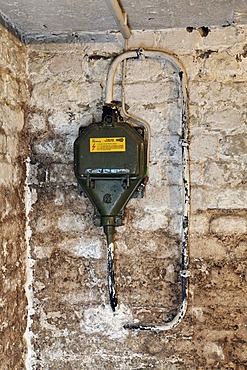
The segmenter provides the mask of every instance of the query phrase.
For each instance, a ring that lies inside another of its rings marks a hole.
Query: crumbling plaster
[[[23,132],[25,121],[25,108],[28,101],[28,93],[26,81],[26,63],[27,51],[25,46],[23,45],[4,29],[0,27],[0,210],[0,238],[1,242],[0,259],[1,276],[0,281],[0,368],[4,370],[19,369],[23,368],[26,351],[25,341],[23,335],[26,329],[27,317],[27,299],[25,293],[26,271],[27,262],[26,257],[26,248],[25,231],[26,227],[25,206],[25,190],[26,168],[25,160],[28,154],[28,143]]]
[[[73,142],[80,126],[99,119],[104,95],[105,79],[112,57],[123,50],[122,37],[116,35],[103,44],[99,35],[83,43],[78,40],[67,44],[32,44],[27,47],[27,74],[30,97],[26,98],[25,143],[31,149],[27,183],[32,204],[28,217],[32,234],[29,241],[30,257],[27,268],[34,276],[28,295],[30,320],[26,337],[29,342],[28,368],[37,369],[179,369],[244,369],[246,365],[246,197],[246,25],[211,30],[205,38],[196,30],[175,29],[157,32],[134,32],[129,47],[161,48],[177,55],[187,71],[189,87],[190,166],[191,182],[190,253],[190,286],[189,305],[186,317],[177,328],[169,332],[130,332],[123,329],[123,324],[132,317],[160,321],[168,318],[175,312],[179,299],[179,285],[176,280],[179,257],[180,198],[179,153],[180,108],[176,76],[169,64],[153,60],[127,62],[126,95],[130,111],[146,119],[150,123],[152,132],[150,178],[145,199],[131,201],[127,209],[125,226],[118,228],[116,243],[116,278],[121,306],[117,315],[113,315],[109,307],[106,276],[105,242],[103,232],[92,225],[92,208],[88,200],[79,195],[73,173]],[[115,95],[119,97],[121,74],[116,79]]]

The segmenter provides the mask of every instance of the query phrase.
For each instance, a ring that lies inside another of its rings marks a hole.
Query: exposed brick
[[[24,114],[23,110],[19,105],[15,106],[9,106],[5,104],[1,104],[0,109],[0,120],[2,121],[2,125],[6,133],[12,135],[22,130],[24,126]]]
[[[51,129],[54,133],[61,134],[71,134],[78,133],[79,127],[82,126],[86,126],[92,122],[92,114],[91,114],[87,112],[81,112],[75,113],[69,110],[67,111],[56,111],[51,114],[48,119],[48,122]]]
[[[247,195],[247,190],[245,185],[244,185],[234,188],[230,189],[230,188],[223,189],[218,191],[216,198],[216,203],[213,199],[213,194],[211,194],[211,200],[209,203],[209,208],[214,208],[216,207],[224,209],[246,209]]]
[[[190,249],[191,257],[193,258],[218,260],[224,260],[227,256],[227,251],[223,243],[215,238],[204,235],[199,235],[197,236],[192,236],[190,240]]]
[[[223,154],[226,156],[230,156],[232,157],[237,156],[242,156],[247,158],[247,141],[245,135],[241,134],[236,135],[226,136],[225,136],[223,140],[222,139]]]
[[[46,118],[44,114],[43,115],[38,113],[29,113],[28,120],[28,124],[31,132],[36,132],[43,131],[47,128],[46,125]]]
[[[77,109],[78,104],[85,105],[94,103],[95,104],[97,100],[101,100],[101,88],[99,84],[86,84],[84,83],[80,84],[69,81],[65,81],[62,85],[58,80],[49,80],[35,85],[32,91],[31,100],[31,106],[33,106],[42,109],[51,109],[55,107],[60,107],[60,102],[63,101],[63,109]]]
[[[48,176],[48,180],[55,183],[62,183],[67,185],[71,185],[72,184],[76,185],[76,182],[74,172],[73,164],[72,163],[70,164],[54,164],[50,165],[47,176]]]
[[[0,156],[4,156],[7,152],[7,138],[5,133],[0,131],[1,132],[0,135]]]
[[[196,212],[197,210],[214,209],[246,209],[247,194],[245,185],[241,185],[234,188],[228,188],[227,184],[223,187],[213,187],[213,183],[211,187],[205,186],[192,186],[191,198],[191,202],[192,212]]]
[[[23,368],[24,348],[20,345],[25,328],[26,302],[22,294],[25,281],[25,216],[23,187],[25,174],[23,154],[30,139],[31,145],[31,161],[28,182],[32,195],[30,199],[31,255],[34,260],[33,277],[34,314],[32,318],[34,368],[111,369],[136,368],[176,369],[244,368],[245,354],[243,350],[245,298],[246,220],[244,214],[247,202],[246,195],[245,134],[246,62],[243,53],[246,42],[246,26],[235,26],[212,29],[206,38],[202,38],[197,29],[190,33],[183,29],[156,31],[134,31],[129,42],[130,49],[141,46],[165,50],[178,55],[188,74],[189,105],[191,201],[190,232],[190,279],[188,312],[178,328],[169,333],[130,332],[123,329],[123,324],[137,319],[160,323],[173,318],[181,302],[180,274],[182,210],[183,206],[181,148],[181,103],[179,99],[178,79],[171,64],[161,58],[127,62],[127,76],[126,95],[129,112],[145,119],[151,126],[151,160],[145,198],[131,200],[126,209],[125,224],[117,229],[115,248],[115,273],[120,308],[114,316],[110,309],[107,288],[106,243],[102,230],[94,227],[92,219],[93,209],[89,199],[79,196],[73,171],[73,143],[78,134],[78,127],[100,120],[107,72],[112,58],[122,51],[123,43],[121,36],[115,36],[115,42],[29,45],[27,49],[1,28],[0,67],[4,69],[0,81],[0,122],[1,128],[0,153],[2,150],[1,205],[5,239],[1,254],[4,288],[3,342],[5,346],[2,362],[7,369]],[[115,77],[114,98],[121,99],[121,67]],[[27,93],[25,75],[27,69],[31,97]],[[25,123],[23,105],[29,110]],[[25,139],[19,143],[22,134]]]
[[[0,279],[1,283],[0,312],[1,332],[0,361],[2,369],[24,369],[24,353],[26,353],[26,345],[23,339],[27,323],[27,303],[24,288],[26,280],[26,250],[25,231],[26,217],[24,200],[25,196],[24,190],[25,176],[23,172],[23,165],[27,151],[27,143],[23,143],[21,135],[24,124],[23,102],[27,99],[26,82],[26,48],[9,33],[0,26],[0,98],[0,160],[1,212],[0,216],[1,224]]]
[[[234,216],[228,215],[230,216],[224,216],[213,219],[210,223],[210,231],[214,234],[224,235],[241,234],[247,233],[247,218],[240,217]]]
[[[134,103],[144,104],[157,103],[161,103],[165,101],[172,101],[178,98],[178,88],[176,84],[172,84],[168,81],[162,81],[152,83],[148,81],[139,85],[137,84],[132,84],[126,85],[126,97],[127,101],[130,101]]]
[[[201,213],[199,214],[191,215],[190,222],[190,230],[192,234],[207,234],[209,230],[209,216],[205,213]]]
[[[192,161],[197,161],[208,158],[213,158],[217,157],[219,145],[219,138],[217,135],[213,135],[199,134],[194,133],[192,137],[191,136],[190,153],[190,157]]]
[[[245,166],[244,162],[240,162],[234,159],[228,162],[220,161],[209,161],[204,164],[204,176],[203,183],[206,185],[210,185],[212,186],[228,184],[233,186],[233,184],[238,185],[245,183],[246,179],[246,175]]]

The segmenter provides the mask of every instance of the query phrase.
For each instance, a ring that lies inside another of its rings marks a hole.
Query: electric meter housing
[[[103,109],[102,121],[98,123],[93,123],[86,127],[80,128],[79,135],[74,144],[74,168],[76,177],[84,193],[91,201],[95,208],[94,221],[96,226],[117,226],[122,225],[125,206],[131,197],[143,196],[144,189],[147,179],[147,145],[146,134],[144,128],[139,126],[133,126],[123,120],[116,107],[106,106]]]

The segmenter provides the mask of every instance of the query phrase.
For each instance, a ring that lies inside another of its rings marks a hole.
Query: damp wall
[[[181,148],[179,141],[181,130],[181,109],[177,77],[170,65],[162,60],[128,61],[126,69],[126,101],[131,112],[147,120],[151,127],[151,152],[150,179],[144,199],[131,201],[126,210],[125,225],[116,231],[116,282],[120,306],[116,316],[110,310],[107,288],[105,239],[101,229],[93,227],[92,216],[93,210],[89,200],[79,194],[73,172],[73,142],[77,136],[79,127],[100,120],[107,72],[112,58],[123,50],[122,39],[111,36],[103,42],[100,35],[83,42],[69,44],[30,45],[28,53],[28,69],[31,92],[28,122],[31,140],[31,177],[29,181],[34,195],[30,223],[32,229],[31,250],[33,261],[33,301],[35,312],[30,330],[34,333],[33,354],[37,368],[48,369],[103,369],[128,369],[151,368],[160,369],[197,368],[244,368],[245,360],[243,345],[246,332],[244,314],[246,303],[245,293],[246,213],[246,190],[245,175],[246,143],[244,136],[246,128],[246,27],[231,27],[212,31],[204,35],[197,31],[176,30],[134,33],[129,46],[163,49],[177,54],[188,74],[189,108],[191,199],[190,234],[190,290],[187,315],[177,328],[169,332],[137,332],[123,330],[123,325],[130,321],[163,322],[173,317],[180,300],[179,274],[179,240],[181,229]],[[115,97],[119,100],[121,87],[121,71],[116,76]]]
[[[167,332],[129,331],[123,328],[124,323],[137,320],[159,323],[172,319],[180,302],[180,285],[179,276],[181,221],[181,106],[178,77],[168,62],[161,60],[128,61],[126,69],[126,100],[130,112],[147,120],[151,127],[151,151],[150,176],[145,198],[132,200],[126,208],[125,225],[116,230],[116,282],[120,309],[113,316],[109,304],[106,273],[106,242],[101,229],[93,226],[92,218],[93,210],[89,200],[79,193],[73,171],[73,143],[80,127],[99,120],[104,99],[106,74],[113,57],[123,51],[122,37],[115,34],[73,35],[70,44],[61,39],[54,43],[28,45],[26,56],[29,94],[25,115],[25,143],[30,149],[26,192],[28,200],[26,228],[30,228],[27,248],[29,255],[27,269],[30,282],[27,292],[29,321],[25,337],[28,346],[27,369],[158,369],[244,369],[246,365],[246,208],[247,201],[246,188],[246,26],[237,26],[211,30],[205,34],[199,30],[172,30],[156,32],[134,32],[129,44],[130,48],[144,47],[165,50],[177,56],[187,72],[189,97],[190,165],[191,200],[189,230],[190,278],[188,307],[186,316],[177,328]],[[116,76],[115,96],[119,100],[121,89],[121,69]]]
[[[25,292],[26,272],[26,227],[25,194],[27,143],[24,133],[25,106],[27,102],[26,65],[26,49],[23,45],[4,29],[0,27],[0,211],[0,238],[1,242],[0,259],[0,359],[0,368],[4,370],[21,369],[24,365],[26,346],[23,336],[25,332],[27,323],[27,300]]]

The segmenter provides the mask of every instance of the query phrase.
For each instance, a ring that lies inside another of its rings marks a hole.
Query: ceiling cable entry
[[[131,35],[131,31],[128,25],[128,20],[127,13],[123,12],[123,11],[120,6],[118,0],[106,0],[106,2],[115,20],[124,39],[129,39]]]

